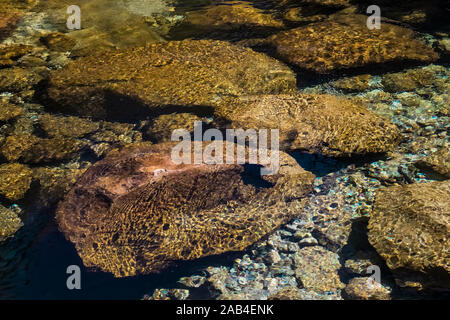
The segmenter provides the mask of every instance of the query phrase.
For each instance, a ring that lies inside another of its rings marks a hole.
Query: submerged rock
[[[275,294],[268,297],[268,300],[303,300],[303,296],[301,292],[298,288],[294,287],[287,287],[282,289]]]
[[[86,267],[95,267],[120,277],[158,272],[177,260],[190,260],[231,251],[241,251],[296,215],[305,205],[305,198],[311,190],[314,176],[300,167],[295,160],[286,154],[280,152],[280,172],[263,180],[258,174],[254,176],[241,165],[225,164],[208,165],[204,164],[177,165],[171,159],[171,151],[175,144],[167,143],[147,147],[127,148],[115,153],[110,153],[106,158],[87,170],[59,206],[56,215],[61,230],[75,246]]]
[[[218,116],[229,121],[234,128],[255,129],[279,129],[281,147],[288,150],[304,150],[329,156],[345,156],[387,152],[395,147],[399,139],[399,131],[394,124],[370,111],[346,99],[330,95],[295,94],[291,95],[271,95],[247,96],[235,99],[225,99],[216,112]]]
[[[410,69],[404,72],[396,73],[389,73],[384,75],[382,79],[382,84],[385,90],[389,92],[396,92],[413,91],[419,88],[430,86],[436,83],[437,78],[435,72],[432,68],[419,68],[415,69]]]
[[[39,124],[41,129],[50,137],[62,137],[79,138],[96,131],[100,129],[99,123],[94,122],[87,119],[80,118],[71,116],[70,117],[56,116],[47,113],[39,116]]]
[[[331,252],[320,246],[314,246],[310,247],[306,247],[297,252],[294,258],[296,276],[301,282],[306,289],[318,292],[323,292],[339,290],[344,288],[346,286],[341,282],[338,271],[341,267],[339,260],[339,256],[335,253]]]
[[[350,280],[346,287],[344,291],[348,299],[357,300],[390,300],[390,291],[379,283],[375,281],[371,278],[363,277],[358,277]]]
[[[40,183],[39,184],[40,200],[47,204],[55,204],[64,197],[64,196],[70,189],[85,170],[86,169],[77,169],[53,167],[38,167],[33,169],[33,178]]]
[[[16,201],[22,199],[30,187],[32,179],[32,170],[28,167],[24,165],[17,163],[12,163],[10,164],[4,164],[0,165],[0,195],[11,201]]]
[[[30,90],[42,80],[42,76],[35,72],[31,70],[18,67],[12,67],[14,68],[0,69],[0,92],[19,92],[25,90]]]
[[[56,110],[100,118],[113,117],[121,120],[139,115],[143,112],[158,114],[158,108],[187,109],[188,105],[193,109],[201,110],[215,102],[221,95],[234,95],[287,92],[294,90],[296,83],[295,75],[287,66],[261,53],[221,41],[199,40],[184,40],[118,51],[81,58],[71,63],[61,70],[51,73],[48,95],[56,104]]]
[[[28,45],[18,44],[13,44],[15,45],[4,46],[0,48],[0,67],[11,66],[17,63],[15,61],[26,54],[30,53],[33,49],[33,47]]]
[[[34,135],[28,134],[22,134],[18,135],[12,135],[8,136],[0,147],[0,154],[9,161],[18,161],[24,163],[36,164],[37,163],[45,163],[68,160],[78,155],[78,154],[85,145],[82,141],[71,138],[60,137],[56,138],[40,138]]]
[[[5,206],[0,205],[0,243],[13,236],[23,225],[21,220],[14,211],[4,207]]]
[[[147,135],[155,142],[162,142],[171,141],[171,136],[173,131],[177,129],[185,129],[192,133],[194,130],[194,125],[195,121],[202,121],[202,118],[190,113],[176,113],[170,114],[162,115],[153,120],[147,131]]]
[[[284,60],[299,67],[321,73],[328,73],[340,69],[345,69],[397,61],[407,61],[430,62],[438,60],[438,54],[423,42],[416,39],[417,35],[411,30],[383,22],[381,30],[369,30],[366,24],[367,16],[353,15],[337,15],[327,21],[319,22],[279,33],[269,38],[269,42],[276,47],[278,53]]]
[[[418,161],[416,165],[422,168],[428,169],[442,176],[447,179],[450,179],[450,149],[447,147],[442,147],[437,151],[430,155]]]
[[[0,111],[1,109],[0,117],[0,121],[8,121],[16,118],[20,116],[24,113],[24,111],[22,107],[11,103],[5,99],[0,99]]]
[[[284,27],[283,22],[275,19],[272,15],[252,6],[250,2],[231,1],[218,4],[216,4],[197,10],[188,13],[181,24],[172,31],[178,37],[197,36],[200,34],[204,34],[221,37],[226,36],[231,31],[239,31],[241,37],[249,36],[262,35],[275,31]]]
[[[369,223],[369,241],[386,261],[389,268],[405,275],[403,269],[414,271],[425,275],[430,283],[435,276],[437,280],[433,283],[422,285],[426,286],[450,288],[450,254],[449,250],[450,220],[450,180],[440,182],[433,182],[390,187],[379,190],[376,195],[376,199]]]

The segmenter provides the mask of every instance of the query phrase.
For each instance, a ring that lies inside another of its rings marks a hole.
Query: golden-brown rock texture
[[[11,210],[1,205],[0,206],[0,243],[8,238],[13,236],[18,229],[23,226],[23,224],[21,220],[14,211]]]
[[[397,61],[409,61],[430,62],[438,59],[438,55],[423,42],[416,39],[417,35],[411,30],[398,26],[382,22],[382,28],[378,30],[369,30],[366,25],[367,16],[357,15],[336,15],[331,19],[282,32],[269,38],[269,42],[275,46],[280,57],[294,65],[320,73],[328,73],[338,69],[344,69]]]
[[[187,40],[183,41],[174,41],[164,44],[154,44],[143,47],[122,50],[81,58],[71,63],[63,69],[53,72],[50,78],[49,97],[57,103],[59,110],[100,118],[113,114],[117,117],[130,117],[139,107],[156,113],[159,107],[164,107],[167,114],[167,106],[209,106],[221,95],[233,95],[287,92],[292,91],[296,85],[295,75],[288,67],[278,61],[260,53],[222,41],[200,40]]]
[[[11,201],[16,201],[22,199],[30,187],[32,179],[32,170],[28,167],[24,165],[17,163],[11,163],[9,164],[4,164],[0,165],[0,195]]]
[[[170,153],[175,143],[164,143],[147,147],[127,148],[109,155],[86,171],[58,207],[56,215],[60,228],[75,246],[85,265],[113,273],[117,277],[158,272],[176,260],[189,260],[230,251],[242,250],[279,226],[293,218],[303,207],[311,189],[314,176],[300,167],[294,159],[284,153],[280,153],[280,171],[266,180],[259,188],[250,182],[262,178],[245,173],[242,165],[225,164],[207,165],[182,164],[178,165],[172,162]]]
[[[407,269],[430,275],[435,274],[441,274],[440,285],[445,286],[450,284],[450,241],[450,180],[440,182],[433,182],[390,187],[379,190],[376,194],[376,199],[369,223],[369,241],[386,261],[389,268],[393,270],[402,269]]]
[[[244,36],[252,34],[256,35],[259,33],[263,35],[268,32],[270,34],[284,27],[283,22],[275,19],[273,15],[266,13],[262,10],[255,7],[249,2],[235,1],[225,1],[219,4],[214,4],[206,7],[201,10],[196,10],[188,13],[183,21],[173,32],[178,36],[184,36],[184,37],[206,33],[215,35],[216,32],[222,32],[221,35],[224,36],[223,32],[238,31]]]
[[[418,161],[417,164],[418,166],[423,168],[428,169],[442,176],[447,179],[450,179],[450,150],[446,145],[432,154]]]
[[[356,104],[346,99],[330,95],[298,94],[280,95],[243,96],[239,98],[225,99],[216,112],[218,116],[231,122],[231,127],[249,129],[254,128],[279,129],[280,139],[280,147],[289,150],[304,150],[329,156],[345,156],[387,152],[395,147],[399,139],[399,132],[396,126],[387,120]]]
[[[350,280],[350,281],[345,288],[345,294],[348,299],[357,300],[390,300],[390,291],[379,283],[368,277],[358,277]]]

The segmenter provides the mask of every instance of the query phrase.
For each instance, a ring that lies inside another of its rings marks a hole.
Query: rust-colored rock
[[[294,90],[296,85],[295,75],[288,67],[278,61],[260,53],[222,41],[200,40],[186,40],[116,51],[82,58],[71,63],[61,70],[51,73],[48,95],[57,105],[57,110],[74,113],[84,116],[91,116],[99,118],[114,117],[122,120],[143,112],[158,113],[158,108],[163,108],[166,114],[169,106],[176,111],[181,108],[189,112],[189,106],[194,109],[201,110],[215,102],[221,95],[233,95],[287,92]]]
[[[330,95],[298,94],[290,95],[271,95],[249,96],[224,100],[216,112],[218,116],[231,122],[231,127],[249,129],[255,128],[264,129],[279,129],[280,145],[284,150],[303,150],[330,156],[345,156],[387,152],[395,147],[399,139],[399,131],[395,125],[365,108],[345,99]]]
[[[390,62],[401,61],[431,62],[438,59],[438,54],[429,47],[422,41],[417,40],[417,35],[411,30],[384,22],[381,29],[368,30],[366,23],[367,16],[353,15],[337,15],[326,21],[314,23],[277,34],[269,38],[269,42],[277,48],[277,53],[285,60],[300,67],[320,73],[329,73],[339,69],[345,69]]]
[[[223,164],[210,165],[176,164],[171,161],[171,151],[175,143],[166,143],[146,147],[130,148],[110,154],[85,172],[57,209],[56,218],[61,229],[69,240],[73,242],[85,265],[113,273],[117,277],[130,276],[160,271],[176,260],[190,260],[210,255],[242,250],[293,217],[305,206],[305,196],[310,192],[314,175],[303,170],[288,154],[280,153],[280,171],[276,175],[268,176],[266,181],[261,180],[261,188],[251,182],[262,178],[258,175],[253,177],[245,172],[243,165]]]

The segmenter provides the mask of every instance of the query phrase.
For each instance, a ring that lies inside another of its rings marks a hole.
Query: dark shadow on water
[[[64,235],[59,231],[51,213],[36,209],[25,218],[25,225],[16,234],[14,238],[0,245],[0,299],[100,299],[104,300],[129,299],[135,300],[140,299],[146,294],[152,294],[155,288],[184,288],[176,281],[181,277],[195,274],[202,275],[203,270],[209,266],[231,266],[233,262],[243,252],[234,252],[218,256],[213,256],[186,262],[178,262],[171,267],[159,274],[122,278],[115,278],[112,274],[85,268],[72,243],[65,239]],[[81,290],[69,290],[66,285],[67,279],[70,275],[65,272],[70,265],[78,265],[81,270]],[[197,296],[198,300],[210,298],[205,291],[203,296]]]

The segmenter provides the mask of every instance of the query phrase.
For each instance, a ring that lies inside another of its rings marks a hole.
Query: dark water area
[[[77,253],[73,244],[65,239],[64,235],[60,232],[50,213],[46,212],[35,212],[36,216],[25,222],[25,226],[17,233],[15,238],[7,242],[4,246],[0,247],[0,256],[2,260],[0,283],[0,299],[41,300],[70,300],[74,299],[117,300],[139,300],[146,294],[152,293],[155,288],[170,288],[183,287],[176,282],[182,277],[197,273],[201,274],[201,270],[211,265],[230,265],[235,258],[243,253],[231,253],[215,257],[209,257],[192,262],[179,262],[170,267],[160,274],[122,278],[116,278],[111,274],[86,268]],[[72,265],[80,266],[81,272],[81,290],[69,290],[66,285],[67,279],[70,275],[66,273],[67,268]],[[209,295],[200,293],[196,298],[205,300]]]

